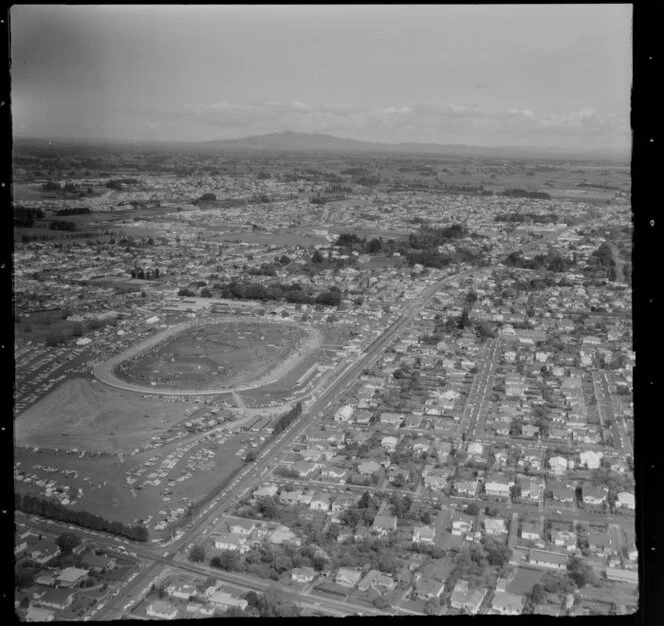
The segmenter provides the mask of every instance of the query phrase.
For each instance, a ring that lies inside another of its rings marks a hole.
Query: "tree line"
[[[297,402],[293,408],[289,411],[280,417],[275,423],[272,432],[273,435],[276,435],[282,432],[296,419],[301,415],[303,411],[303,407],[301,402]]]
[[[36,208],[29,208],[21,206],[16,206],[14,210],[14,222],[15,226],[33,228],[36,219],[40,218],[44,218],[45,215],[42,209]]]
[[[148,529],[143,526],[130,526],[117,521],[112,521],[85,511],[77,511],[55,502],[40,497],[15,493],[15,509],[30,514],[68,523],[72,523],[82,527],[105,532],[125,537],[134,541],[147,542],[149,537]]]

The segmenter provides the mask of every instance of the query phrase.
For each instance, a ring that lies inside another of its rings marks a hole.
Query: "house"
[[[321,511],[328,511],[330,507],[330,500],[327,494],[321,493],[323,494],[318,494],[313,497],[309,506],[311,509]]]
[[[370,570],[362,579],[358,584],[358,590],[365,592],[372,588],[380,592],[392,591],[396,586],[397,583],[390,575],[381,573],[377,570]]]
[[[419,428],[422,422],[422,415],[416,414],[410,414],[406,416],[405,425],[408,428]]]
[[[380,424],[386,424],[390,425],[394,427],[399,427],[404,419],[404,415],[399,413],[387,412],[381,412],[379,418]]]
[[[295,545],[300,545],[301,540],[297,536],[291,529],[286,526],[280,525],[269,534],[269,542],[279,545],[286,543],[291,543]]]
[[[566,504],[572,503],[574,499],[574,490],[566,485],[560,484],[554,484],[550,486],[551,492],[551,496],[554,501]]]
[[[210,603],[217,608],[224,610],[234,607],[244,610],[249,603],[245,600],[229,593],[223,590],[219,589],[209,598]]]
[[[639,576],[637,570],[632,570],[608,567],[606,569],[606,576],[608,580],[623,582],[631,584],[638,585]]]
[[[415,584],[415,594],[422,599],[427,600],[440,597],[445,587],[445,582],[425,577],[420,577]]]
[[[577,536],[574,531],[566,530],[553,530],[551,533],[551,539],[555,546],[563,546],[569,551],[575,551],[577,546]]]
[[[454,608],[474,615],[478,612],[486,594],[486,589],[480,591],[476,589],[473,590],[469,589],[468,581],[464,580],[459,580],[456,584],[450,598],[450,605]]]
[[[106,572],[115,568],[117,564],[116,559],[107,555],[98,555],[93,552],[87,552],[81,559],[81,564],[89,569],[89,570],[97,573]]]
[[[455,511],[452,516],[451,520],[452,526],[452,534],[457,535],[461,535],[470,532],[472,529],[474,521],[474,517],[463,512]]]
[[[390,452],[395,452],[398,441],[397,437],[391,436],[386,436],[381,439],[380,445],[385,449]]]
[[[521,537],[526,540],[534,541],[541,538],[540,531],[540,524],[536,522],[528,521],[524,521],[522,525],[521,532]]]
[[[477,492],[478,480],[456,480],[453,484],[454,489],[458,494],[470,496],[474,496]]]
[[[315,576],[315,570],[311,567],[299,567],[293,569],[291,573],[291,579],[296,582],[304,584],[307,583],[312,582]]]
[[[33,546],[27,553],[30,558],[40,564],[44,564],[56,557],[60,555],[61,551],[57,544],[50,540],[46,539],[41,541]]]
[[[360,571],[348,568],[339,568],[335,577],[335,581],[336,583],[346,587],[353,587],[358,584],[362,576],[362,572]]]
[[[293,506],[299,504],[302,494],[302,490],[284,491],[279,494],[279,501],[283,504]]]
[[[522,436],[525,438],[534,438],[538,436],[540,431],[538,426],[531,425],[527,424],[522,427]]]
[[[434,469],[423,473],[424,483],[426,488],[434,489],[439,491],[445,489],[447,486],[447,482],[449,475],[449,471],[442,469]]]
[[[56,582],[56,574],[51,571],[45,570],[40,572],[36,579],[35,578],[35,583],[45,586],[55,586]]]
[[[412,541],[415,543],[424,543],[433,544],[435,535],[435,528],[428,526],[415,526],[413,530],[413,534]]]
[[[544,480],[536,478],[530,477],[528,478],[521,478],[519,482],[521,493],[521,498],[527,500],[538,502],[545,487]]]
[[[485,517],[483,522],[484,524],[485,531],[488,536],[498,536],[507,534],[507,529],[505,525],[505,520],[501,518],[491,518]]]
[[[626,508],[630,510],[635,510],[635,498],[634,494],[625,491],[617,494],[616,502],[616,506],[620,508]]]
[[[611,551],[611,542],[607,532],[590,531],[588,534],[588,546],[592,551],[603,555]]]
[[[321,476],[327,478],[335,480],[342,481],[347,478],[349,472],[346,468],[335,466],[326,466],[321,471]]]
[[[561,610],[559,606],[538,604],[534,607],[533,612],[534,615],[545,615],[555,617],[559,617]]]
[[[367,460],[362,462],[358,465],[357,470],[361,475],[370,475],[374,473],[379,471],[381,466],[376,462],[371,460]]]
[[[275,496],[278,492],[278,486],[275,484],[268,484],[260,487],[253,494],[255,498],[264,497],[271,497]]]
[[[601,451],[596,452],[589,450],[585,450],[587,451],[582,451],[579,455],[581,465],[586,467],[588,469],[597,469],[600,467],[603,454]]]
[[[348,422],[351,418],[354,411],[353,407],[349,405],[345,405],[336,411],[334,417],[334,421],[339,422]]]
[[[333,512],[340,512],[348,509],[353,507],[356,503],[358,499],[354,496],[341,494],[343,495],[338,496],[332,504],[331,508]]]
[[[558,456],[554,456],[549,459],[549,466],[552,472],[558,474],[562,474],[566,472],[568,467],[568,462],[564,457]]]
[[[568,560],[568,556],[565,554],[536,549],[530,549],[528,560],[530,564],[551,569],[566,569]]]
[[[26,614],[25,619],[28,622],[49,622],[54,620],[54,611],[34,606],[30,606]]]
[[[305,461],[315,462],[321,459],[323,453],[319,449],[315,448],[311,448],[300,451],[300,454]]]
[[[75,600],[75,592],[68,589],[47,589],[35,602],[41,606],[58,610],[64,610]]]
[[[317,467],[316,463],[311,463],[303,461],[297,461],[290,466],[293,470],[297,472],[300,477],[307,477],[311,475],[316,471]]]
[[[256,527],[256,523],[252,520],[248,519],[236,519],[228,523],[230,532],[235,535],[248,536],[254,531]]]
[[[507,477],[500,475],[496,475],[487,478],[485,484],[485,494],[491,498],[502,499],[509,499],[510,495],[510,488],[514,485],[514,481],[507,478]]]
[[[68,588],[74,587],[88,577],[89,572],[88,570],[74,567],[67,567],[58,574],[56,578],[56,586]]]
[[[599,488],[593,485],[584,485],[582,490],[583,492],[583,503],[592,506],[601,506],[605,502],[606,498],[606,493]]]
[[[185,600],[189,600],[193,596],[197,595],[197,589],[194,585],[187,583],[173,583],[166,588],[166,593],[170,596],[180,599]]]
[[[374,518],[372,526],[372,531],[376,532],[382,535],[391,532],[395,531],[397,527],[397,518],[391,515],[387,514],[377,514]]]
[[[354,422],[357,424],[365,425],[371,422],[372,415],[368,410],[360,409],[354,412]]]
[[[468,444],[467,452],[468,456],[482,456],[484,450],[484,446],[480,443],[476,442],[472,442]]]
[[[218,550],[228,550],[232,551],[245,552],[249,550],[249,548],[246,544],[246,538],[241,536],[237,536],[230,533],[213,533],[214,547]]]
[[[524,596],[514,594],[503,591],[496,591],[491,603],[491,607],[495,613],[503,615],[519,615],[522,613],[525,602]]]

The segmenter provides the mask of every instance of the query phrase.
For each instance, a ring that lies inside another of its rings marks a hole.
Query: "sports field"
[[[121,389],[167,395],[223,394],[234,390],[253,389],[275,381],[287,374],[321,345],[323,338],[321,332],[288,322],[266,321],[236,317],[210,322],[177,324],[95,367],[94,374],[102,382]]]
[[[114,388],[83,378],[74,378],[66,381],[19,416],[14,423],[16,444],[53,448],[78,448],[82,450],[114,452],[126,452],[142,446],[153,436],[164,432],[177,422],[193,414],[198,406],[192,402],[165,402],[160,399],[143,398],[138,394]]]

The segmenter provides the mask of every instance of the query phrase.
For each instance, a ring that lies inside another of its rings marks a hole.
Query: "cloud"
[[[175,122],[181,124],[191,123],[200,129],[206,126],[228,132],[237,136],[279,131],[287,129],[302,132],[325,132],[338,134],[342,136],[371,137],[388,142],[406,140],[412,136],[418,140],[443,141],[446,135],[486,135],[489,144],[493,135],[510,136],[523,140],[529,136],[538,141],[544,136],[553,139],[557,136],[597,137],[603,134],[615,137],[620,134],[629,135],[629,125],[625,118],[589,107],[562,113],[538,112],[526,107],[516,107],[508,109],[490,109],[478,102],[439,104],[390,103],[380,107],[363,107],[349,104],[333,103],[316,104],[297,101],[287,103],[273,102],[254,102],[234,103],[222,101],[208,104],[191,103],[165,111],[134,112],[147,123]]]

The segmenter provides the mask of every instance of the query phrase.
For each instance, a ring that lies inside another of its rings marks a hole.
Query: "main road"
[[[157,560],[145,569],[133,583],[134,590],[154,577],[163,565],[182,567],[181,563],[175,564],[175,554],[189,543],[196,543],[207,531],[213,518],[228,512],[255,487],[263,481],[267,472],[283,455],[285,448],[300,436],[310,423],[350,390],[364,370],[370,368],[382,353],[395,341],[421,310],[439,290],[482,269],[472,267],[434,282],[427,286],[405,306],[398,318],[378,337],[369,345],[363,354],[345,368],[334,381],[316,398],[310,401],[299,418],[265,447],[255,462],[245,467],[224,491],[218,495],[179,538],[168,543],[162,557],[152,553]],[[570,227],[524,245],[502,252],[506,255],[517,250],[527,250],[574,228]],[[117,615],[120,600],[112,601],[94,618],[99,619]]]

